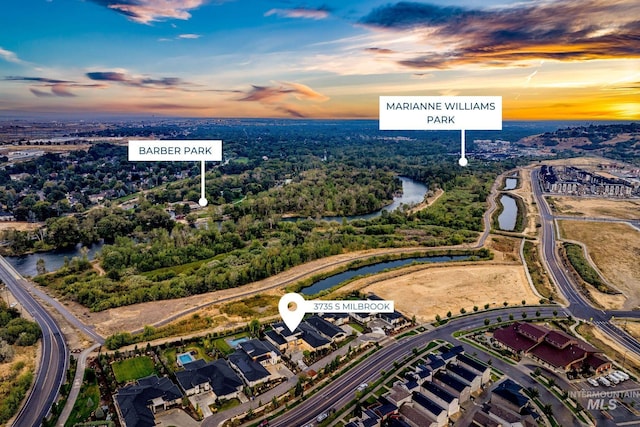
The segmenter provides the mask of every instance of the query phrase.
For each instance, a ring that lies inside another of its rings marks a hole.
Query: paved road
[[[25,281],[4,258],[0,257],[0,278],[8,287],[14,297],[39,325],[42,331],[41,350],[41,356],[33,387],[25,403],[14,421],[13,427],[28,427],[39,426],[43,420],[48,414],[59,392],[61,386],[65,380],[65,375],[69,358],[69,352],[60,329],[54,320],[44,308],[38,304],[30,294],[24,288]]]
[[[640,312],[634,311],[605,311],[594,308],[586,299],[572,282],[560,259],[556,249],[554,218],[547,203],[542,194],[538,178],[538,168],[531,172],[532,188],[540,211],[542,230],[543,259],[550,274],[569,304],[568,308],[572,315],[587,321],[590,321],[605,334],[621,344],[628,350],[640,355],[640,343],[621,329],[609,322],[614,317],[621,317],[640,318]]]
[[[542,316],[553,316],[553,310],[563,311],[555,307],[526,308],[518,307],[477,313],[464,317],[451,320],[448,324],[421,334],[404,338],[378,351],[367,360],[349,371],[332,382],[320,392],[276,419],[269,422],[272,427],[283,427],[300,426],[313,422],[318,415],[333,408],[339,409],[345,407],[355,396],[355,388],[363,382],[372,383],[379,377],[381,371],[393,369],[393,362],[400,360],[411,354],[414,347],[422,347],[432,340],[441,339],[458,344],[463,344],[452,337],[453,332],[460,330],[473,329],[484,325],[484,318],[490,318],[494,324],[498,315],[505,319],[511,314],[519,317],[523,311],[527,311],[529,317],[535,317],[535,310],[540,310]],[[572,414],[555,398],[550,393],[547,397],[540,386],[532,382],[531,378],[525,373],[497,359],[492,358],[494,366],[514,376],[514,380],[523,382],[523,386],[537,386],[540,390],[542,398],[553,405],[554,414],[562,420],[562,426],[580,425],[574,423]],[[465,345],[465,350],[470,353],[477,352],[477,349]],[[486,355],[483,359],[487,360],[490,356]]]

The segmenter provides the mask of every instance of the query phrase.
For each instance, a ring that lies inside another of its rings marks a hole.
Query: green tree
[[[257,319],[252,319],[249,323],[248,327],[250,335],[255,338],[259,338],[260,333],[261,325],[260,321]]]
[[[73,247],[81,241],[81,234],[78,221],[75,217],[71,216],[67,217],[63,217],[47,220],[48,236],[48,242],[59,249],[65,249]]]
[[[42,275],[47,273],[45,262],[43,258],[38,258],[37,262],[36,263],[36,270],[38,275]]]

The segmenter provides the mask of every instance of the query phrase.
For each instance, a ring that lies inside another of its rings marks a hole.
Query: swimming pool
[[[233,349],[237,348],[240,343],[248,341],[250,339],[247,337],[240,337],[242,338],[238,338],[230,340],[227,341],[230,347],[235,348]]]
[[[190,353],[184,353],[177,355],[178,365],[183,366],[194,361],[196,361],[195,360],[194,356]]]

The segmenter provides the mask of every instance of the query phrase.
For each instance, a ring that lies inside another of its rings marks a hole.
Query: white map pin
[[[293,332],[301,322],[306,312],[305,307],[306,302],[302,295],[295,293],[288,293],[281,297],[278,306],[279,312],[286,326]],[[295,303],[295,309],[291,310],[289,306],[291,303]]]

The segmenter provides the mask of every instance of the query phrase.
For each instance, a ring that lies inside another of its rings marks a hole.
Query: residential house
[[[164,410],[181,403],[183,396],[179,388],[166,377],[159,377],[153,375],[138,380],[136,384],[127,386],[120,388],[114,396],[114,400],[118,416],[123,427],[140,427],[155,426],[155,420],[154,415],[157,411]]]
[[[281,353],[273,344],[267,341],[263,341],[256,339],[252,339],[239,343],[238,347],[246,353],[252,360],[262,364],[264,366],[277,364],[281,359]]]
[[[481,376],[481,381],[482,385],[486,384],[490,381],[491,377],[491,370],[489,366],[465,354],[462,354],[457,357],[456,362],[459,365]]]
[[[343,341],[347,336],[346,332],[337,326],[320,317],[316,315],[313,315],[306,319],[306,322],[311,325],[322,335],[333,342]]]
[[[463,383],[467,384],[470,388],[472,393],[478,391],[481,387],[481,383],[482,377],[479,375],[461,366],[453,364],[449,364],[447,367],[447,371],[449,374]]]
[[[415,408],[423,412],[428,416],[433,419],[438,427],[441,427],[447,424],[448,418],[448,412],[443,408],[420,392],[414,392],[412,399]]]
[[[228,357],[230,365],[238,372],[240,376],[249,387],[251,387],[270,381],[271,375],[262,364],[254,360],[245,352],[241,350],[237,350]]]
[[[442,407],[447,410],[448,416],[451,416],[460,411],[459,400],[458,398],[443,388],[432,382],[427,382],[422,384],[421,391],[424,395]]]
[[[220,359],[208,363],[200,359],[186,365],[184,370],[176,372],[176,377],[180,386],[187,396],[213,391],[217,399],[222,399],[226,400],[237,397],[242,389],[243,383],[240,377],[235,373],[226,360]]]
[[[503,406],[515,412],[520,413],[528,406],[529,400],[527,397],[522,394],[522,387],[511,379],[507,379],[502,382],[492,391],[490,399],[491,404]]]
[[[463,383],[449,374],[441,371],[433,376],[433,382],[446,390],[458,398],[461,404],[465,402],[470,399],[471,390],[469,386]]]

